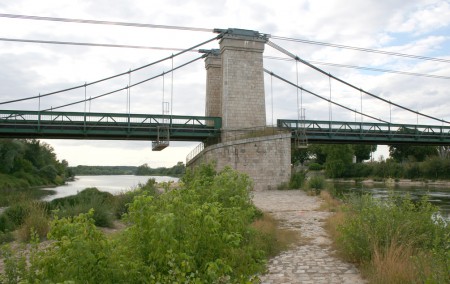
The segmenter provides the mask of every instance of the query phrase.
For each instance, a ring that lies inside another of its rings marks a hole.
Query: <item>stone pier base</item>
[[[221,170],[226,166],[230,166],[236,170],[247,174],[254,180],[254,190],[258,191],[276,189],[280,184],[289,182],[291,171],[291,133],[286,133],[269,136],[243,139],[216,144],[208,147],[187,164],[188,168],[194,168],[202,163],[215,162],[217,170]]]

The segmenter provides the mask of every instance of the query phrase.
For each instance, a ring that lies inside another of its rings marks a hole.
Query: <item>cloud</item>
[[[4,13],[102,20],[206,28],[235,28],[252,29],[278,36],[297,38],[428,56],[438,56],[448,59],[450,10],[448,1],[423,0],[405,1],[401,0],[387,1],[295,1],[288,3],[277,1],[191,1],[171,0],[157,2],[142,0],[125,1],[113,0],[86,1],[19,0],[0,4],[0,10]],[[30,96],[66,88],[92,81],[125,71],[171,55],[172,51],[70,46],[0,42],[0,100]],[[174,30],[22,20],[0,18],[0,30],[3,37],[186,48],[215,36],[211,33]],[[448,80],[432,79],[325,66],[319,66],[325,70],[377,95],[420,111],[448,119]],[[139,165],[145,163],[170,166],[183,159],[197,143],[175,143],[160,153],[152,152],[149,142],[111,141],[47,140],[56,150],[60,159],[68,159],[71,165],[100,163],[106,165],[124,164]],[[308,44],[303,44],[273,39],[278,44],[305,59],[335,63],[399,70],[410,72],[450,76],[449,64],[415,60]],[[174,73],[173,106],[174,114],[199,115],[204,114],[206,74],[201,60]],[[267,123],[271,123],[273,118],[298,118],[297,90],[265,74]],[[131,89],[131,111],[139,113],[162,113],[162,96],[171,101],[171,74],[164,75],[164,91],[161,77]],[[296,83],[297,74],[301,85],[327,98],[330,94],[329,79],[302,65],[287,61],[264,59],[264,67]],[[377,117],[408,123],[416,121],[415,116],[363,95],[363,110]],[[123,91],[86,104],[91,111],[126,112],[127,93]],[[301,96],[307,119],[328,120],[329,104],[303,92]],[[361,108],[361,93],[331,81],[331,98],[357,110]],[[41,101],[43,108],[56,106],[85,98],[85,89],[80,89],[46,98]],[[104,83],[86,88],[86,95],[91,97],[128,85],[129,78],[125,76]],[[131,74],[131,83],[154,76],[171,68],[171,60]],[[360,120],[359,116],[332,105],[332,116],[337,119]],[[37,101],[31,101],[1,107],[6,108],[36,109]],[[175,66],[196,57],[197,53],[188,53],[174,59]],[[266,45],[264,56],[285,56]],[[76,111],[84,110],[84,103],[65,109]],[[218,42],[214,41],[204,48],[218,48]],[[430,122],[419,117],[419,122]]]

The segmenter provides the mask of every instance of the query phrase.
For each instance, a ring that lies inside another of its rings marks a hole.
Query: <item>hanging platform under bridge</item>
[[[46,111],[0,110],[0,138],[25,138],[48,139],[84,139],[107,140],[139,140],[160,142],[159,149],[170,137],[170,141],[202,141],[220,136],[221,118],[215,117],[141,114],[109,113],[93,113]]]

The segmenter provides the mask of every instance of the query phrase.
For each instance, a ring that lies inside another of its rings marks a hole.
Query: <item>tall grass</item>
[[[438,208],[432,205],[425,199],[415,203],[408,197],[391,196],[385,200],[377,199],[367,195],[359,196],[352,196],[336,215],[329,219],[327,227],[342,255],[346,259],[360,264],[367,277],[374,283],[444,283],[450,279],[450,227],[445,219],[437,217]]]
[[[26,242],[26,241],[30,241],[33,236],[42,239],[46,237],[49,230],[49,217],[47,211],[47,207],[45,203],[37,201],[31,201],[28,206],[28,212],[21,225],[17,232],[17,236],[18,240]]]
[[[274,256],[287,249],[291,245],[298,242],[300,238],[299,233],[295,231],[279,227],[278,221],[273,218],[273,216],[268,213],[264,213],[261,217],[257,219],[253,222],[252,227],[259,233],[257,239],[256,237],[255,242],[257,242],[256,246],[260,247],[262,250],[266,251],[269,257]]]

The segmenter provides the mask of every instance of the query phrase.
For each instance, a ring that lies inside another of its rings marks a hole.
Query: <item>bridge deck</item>
[[[406,144],[429,145],[450,145],[450,126],[395,124],[386,123],[356,122],[301,120],[303,121],[293,120],[277,120],[278,127],[291,129],[294,139],[302,134],[302,131],[306,135],[308,143],[346,143],[387,144]]]
[[[93,113],[46,111],[40,111],[0,110],[0,138],[41,138],[119,140],[157,140],[160,129],[169,126],[170,141],[203,141],[209,138],[217,137],[221,127],[221,118],[213,117],[141,114],[105,113]]]
[[[169,129],[169,136],[171,141],[204,141],[210,138],[220,137],[221,125],[221,118],[215,117],[141,114],[107,113],[93,113],[46,111],[0,110],[0,138],[40,138],[73,139],[124,140],[138,140],[155,141],[161,133],[161,129]],[[294,139],[305,133],[308,143],[350,143],[385,144],[450,145],[450,126],[396,124],[382,123],[303,120],[305,121],[280,119],[276,122],[278,127],[291,129]]]

